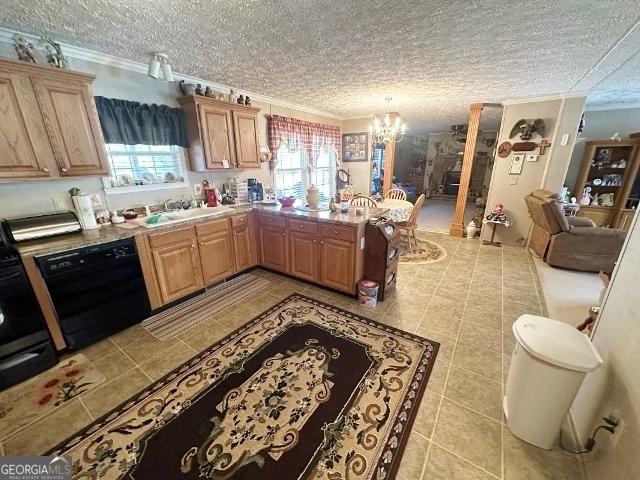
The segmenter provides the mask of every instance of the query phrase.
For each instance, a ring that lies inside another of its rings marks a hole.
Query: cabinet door
[[[257,118],[255,114],[250,114],[233,111],[235,144],[236,148],[236,164],[237,168],[256,168],[260,166],[259,159],[259,152],[257,122]]]
[[[23,74],[0,70],[0,178],[41,177],[46,177],[50,175],[49,168],[54,162],[53,152],[50,145],[40,110],[29,77]]]
[[[201,132],[205,155],[207,169],[224,169],[224,161],[228,162],[229,167],[235,166],[235,152],[233,142],[231,112],[211,105],[199,105],[199,114],[201,125]]]
[[[215,235],[198,237],[200,260],[202,267],[202,274],[205,285],[209,285],[230,276],[234,273],[234,247],[230,233],[230,229]]]
[[[303,279],[313,281],[317,280],[318,260],[316,252],[317,238],[315,235],[310,235],[292,231],[290,233],[290,269],[289,273]]]
[[[354,270],[354,257],[355,243],[339,240],[322,238],[320,242],[320,283],[333,288],[351,293],[355,293]]]
[[[255,265],[255,251],[253,237],[250,225],[244,226],[233,228],[233,243],[235,258],[235,263],[236,271],[239,272],[248,269]]]
[[[171,302],[203,288],[203,283],[198,252],[194,238],[193,242],[184,242],[168,245],[164,247],[151,250],[161,295],[164,304]]]
[[[77,83],[51,79],[33,77],[32,79],[59,170],[62,176],[104,175],[109,173],[108,163],[103,138],[92,93],[89,84]]]
[[[288,272],[288,245],[286,228],[266,225],[260,225],[259,234],[259,245],[261,266],[284,272]]]

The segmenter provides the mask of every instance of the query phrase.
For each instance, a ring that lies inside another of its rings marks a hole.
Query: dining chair
[[[406,193],[404,190],[397,188],[393,188],[389,190],[388,190],[384,196],[384,198],[388,199],[392,199],[405,200],[406,202],[407,197]]]
[[[356,196],[350,201],[350,205],[354,206],[371,207],[375,208],[378,206],[376,202],[371,198],[367,196]]]
[[[351,201],[354,197],[353,191],[348,189],[344,189],[341,193],[340,198],[349,201]]]
[[[407,240],[410,252],[412,252],[411,237],[413,236],[414,243],[417,248],[417,240],[415,234],[415,230],[417,227],[417,218],[419,213],[423,206],[425,199],[425,194],[421,194],[418,198],[412,209],[410,216],[408,220],[403,222],[396,222],[396,227],[402,230],[406,230],[407,234]]]

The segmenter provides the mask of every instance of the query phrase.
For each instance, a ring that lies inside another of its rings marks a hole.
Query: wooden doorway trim
[[[455,212],[450,231],[450,235],[456,237],[464,237],[464,215],[474,158],[479,128],[480,117],[484,106],[484,103],[472,103],[469,109],[469,120],[461,173]]]
[[[383,196],[391,189],[393,176],[395,156],[395,152],[396,142],[390,142],[385,145],[384,160],[384,168],[383,191]],[[389,112],[390,122],[392,126],[395,123],[398,112]]]

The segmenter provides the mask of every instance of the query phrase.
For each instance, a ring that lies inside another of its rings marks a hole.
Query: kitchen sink
[[[199,218],[218,216],[234,210],[230,207],[221,205],[216,207],[206,208],[197,208],[186,210],[179,210],[153,215],[146,220],[142,225],[147,228],[153,228]],[[157,218],[157,221],[151,220]]]

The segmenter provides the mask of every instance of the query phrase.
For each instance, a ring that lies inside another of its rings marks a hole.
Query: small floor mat
[[[254,294],[269,285],[269,281],[251,274],[242,274],[210,289],[202,294],[144,320],[141,325],[150,333],[160,340],[168,340],[173,338],[228,307]]]

